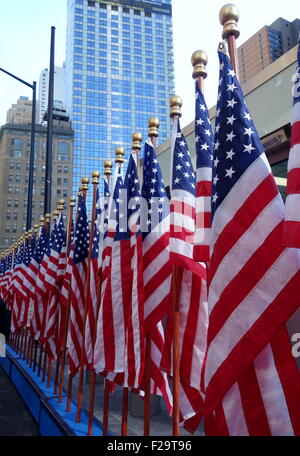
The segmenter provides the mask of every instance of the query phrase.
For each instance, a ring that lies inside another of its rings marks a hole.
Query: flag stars
[[[233,152],[233,150],[232,148],[229,152],[225,152],[227,153],[227,155],[226,159],[228,159],[232,160],[234,155],[235,155],[237,154]]]
[[[244,145],[245,149],[244,148],[244,152],[248,152],[250,154],[253,152],[251,151],[256,149],[253,147],[252,148],[252,143],[248,144],[250,145]]]
[[[252,119],[250,113],[245,113],[244,118],[248,120],[249,121],[253,120]]]
[[[228,178],[232,179],[233,175],[237,172],[233,170],[233,167],[230,167],[232,168],[228,170],[224,170],[226,171],[226,176],[224,177],[230,177]]]
[[[216,204],[219,197],[217,194],[217,193],[213,195],[212,199],[212,203],[215,204]]]
[[[196,120],[197,127],[198,126],[202,126],[204,124],[204,120],[203,119],[200,119]]]
[[[237,103],[234,98],[231,100],[227,100],[227,104],[228,102],[227,107],[235,108],[234,107],[234,105],[237,104]]]
[[[252,129],[251,127],[249,128],[245,128],[244,127],[245,131],[244,135],[249,135],[247,136],[251,137],[251,135],[255,133]]]
[[[216,186],[219,180],[220,180],[217,174],[213,179],[213,185],[215,185]]]
[[[233,131],[225,136],[227,136],[227,138],[226,142],[230,141],[231,143],[233,140],[236,136],[237,135],[234,135]]]
[[[234,115],[232,115],[232,116],[227,118],[227,126],[228,124],[233,125],[233,123],[238,119],[234,117]]]
[[[234,85],[234,83],[232,84],[227,84],[228,88],[227,91],[235,92],[234,91],[236,88],[237,90],[237,86]]]

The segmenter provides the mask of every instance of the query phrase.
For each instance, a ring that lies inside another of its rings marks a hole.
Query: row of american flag
[[[172,304],[175,292],[179,314],[179,397],[180,421],[191,433],[196,430],[203,418],[206,435],[300,435],[300,375],[292,350],[288,326],[299,310],[300,262],[299,144],[300,140],[300,72],[298,68],[294,104],[286,208],[279,192],[234,70],[224,48],[219,48],[220,76],[215,129],[213,133],[203,93],[196,82],[195,148],[197,161],[195,170],[179,121],[181,103],[177,96],[172,101],[176,113],[171,140],[171,200],[168,199],[154,144],[149,138],[144,145],[142,177],[135,152],[131,153],[124,178],[121,165],[117,163],[111,182],[105,181],[103,198],[97,190],[94,218],[89,225],[84,191],[79,194],[75,220],[69,222],[69,236],[65,233],[62,211],[48,236],[43,225],[37,235],[27,239],[0,259],[0,296],[12,310],[12,333],[27,327],[33,339],[45,347],[50,361],[54,362],[67,347],[70,378],[74,377],[83,367],[102,375],[111,382],[143,395],[146,389],[146,364],[150,361],[151,394],[162,396],[171,416],[173,408],[171,381],[173,374],[174,314]],[[151,341],[150,360],[146,359],[146,338]]]

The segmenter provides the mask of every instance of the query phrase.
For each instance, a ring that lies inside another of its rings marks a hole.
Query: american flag
[[[209,247],[210,241],[211,211],[212,159],[213,161],[213,136],[207,106],[202,92],[199,87],[197,80],[196,82],[196,105],[195,128],[196,167],[196,225],[194,245],[194,257],[195,261],[209,261],[210,257]]]
[[[284,244],[289,247],[300,248],[300,203],[299,199],[300,189],[300,113],[300,36],[299,34],[298,57],[298,64],[294,88],[293,113],[292,119],[291,144],[288,166],[288,183],[287,190],[286,211],[284,228],[283,233]]]
[[[11,278],[11,282],[9,288],[9,292],[11,296],[13,304],[12,309],[12,332],[20,330],[21,324],[20,319],[23,299],[26,299],[26,295],[23,290],[21,276],[23,275],[21,274],[24,258],[25,247],[23,241],[15,253],[14,259],[13,270]]]
[[[51,361],[53,361],[56,357],[56,345],[58,334],[58,328],[59,300],[62,283],[62,275],[64,271],[66,239],[66,235],[63,220],[63,214],[61,212],[56,222],[53,238],[45,279],[46,286],[49,288],[47,310],[46,312],[44,338],[46,343],[46,348]]]
[[[78,212],[75,230],[74,252],[71,281],[70,302],[70,318],[68,332],[68,341],[67,345],[69,349],[68,354],[70,375],[75,376],[80,367],[82,347],[83,328],[83,324],[85,305],[85,293],[88,263],[89,243],[89,226],[85,202],[83,196],[79,195]]]
[[[123,305],[121,296],[116,294],[119,290],[120,272],[120,243],[114,243],[114,238],[119,220],[119,211],[121,192],[123,185],[121,166],[117,165],[115,169],[112,188],[112,196],[111,204],[107,207],[108,221],[108,228],[104,235],[102,247],[102,255],[101,276],[102,280],[101,301],[97,324],[97,336],[94,355],[94,365],[96,372],[103,372],[103,371],[120,373],[124,371],[124,357],[125,333]],[[108,194],[108,186],[105,190],[105,194]],[[116,334],[118,336],[116,341]]]
[[[37,338],[38,334],[37,328],[41,323],[39,319],[39,315],[38,310],[34,305],[35,301],[35,287],[37,278],[44,253],[45,249],[47,245],[47,240],[45,227],[41,227],[39,231],[35,246],[34,252],[32,257],[24,283],[28,292],[29,299],[28,320],[28,324],[30,324],[30,330],[33,337]]]
[[[174,265],[188,269],[201,277],[205,278],[205,267],[194,261],[193,256],[195,225],[196,184],[196,179],[189,150],[185,139],[180,127],[179,119],[175,117],[172,133],[172,148],[171,152],[173,160],[172,171],[171,213],[170,232],[170,258]]]
[[[106,305],[110,305],[111,309],[108,309],[107,315],[103,315],[103,308],[101,312],[106,323],[99,327],[97,342],[106,337],[104,331],[110,335],[110,345],[109,349],[110,357],[105,351],[105,365],[109,367],[103,369],[103,363],[99,364],[97,371],[105,370],[116,373],[124,373],[123,386],[138,389],[143,381],[144,365],[144,350],[143,275],[142,252],[142,237],[139,229],[140,189],[136,163],[132,153],[129,160],[124,184],[124,188],[118,198],[118,204],[115,208],[118,223],[112,249],[110,278],[111,290],[104,299]],[[110,299],[114,299],[113,306]]]
[[[181,422],[186,423],[200,414],[199,404],[203,405],[203,399],[200,391],[201,387],[201,370],[204,358],[207,317],[206,266],[194,261],[193,256],[193,246],[195,226],[196,179],[186,141],[180,129],[179,120],[175,118],[174,122],[172,142],[173,146],[173,166],[171,204],[171,217],[170,248],[172,252],[172,258],[177,267],[177,273],[172,276],[178,291],[179,326],[180,386],[180,402]],[[162,360],[161,367],[171,374],[171,358],[173,338],[173,312],[169,313],[166,328],[166,340],[164,354]]]
[[[169,203],[164,186],[161,169],[157,159],[154,147],[149,138],[145,144],[144,153],[143,181],[142,196],[147,202],[147,210],[145,207],[141,212],[141,223],[143,226],[143,254],[144,276],[144,289],[145,329],[146,333],[150,333],[167,313],[170,302],[170,288],[172,273],[172,266],[169,260],[169,231],[170,227],[169,210]]]
[[[214,153],[212,211],[211,264],[209,270],[209,322],[203,384],[206,395],[205,410],[218,418],[218,424],[227,427],[227,433],[234,435],[290,435],[299,433],[299,398],[294,393],[299,381],[299,374],[292,356],[289,342],[280,342],[285,323],[299,306],[300,257],[297,251],[282,247],[282,231],[284,220],[284,206],[258,135],[243,97],[240,85],[227,55],[223,51],[219,53],[220,65],[220,89],[218,98]],[[292,404],[297,404],[296,413]],[[236,420],[238,413],[242,418]]]
[[[100,232],[97,225],[97,221],[101,214],[99,190],[97,189],[96,197],[95,218],[93,225],[93,231],[92,250],[90,268],[89,289],[87,297],[87,315],[85,333],[85,351],[87,367],[91,369],[93,365],[94,348],[96,337],[96,324],[98,305],[98,287],[100,286],[99,279],[99,257],[100,253],[99,250]]]
[[[32,239],[28,239],[27,244],[24,255],[23,266],[21,271],[21,275],[22,287],[26,296],[22,302],[22,306],[20,318],[23,327],[27,327],[28,323],[28,316],[30,300],[30,294],[31,288],[27,289],[27,279],[30,275],[30,271],[29,267],[32,259],[35,248],[35,238],[33,234],[31,238]]]
[[[144,297],[144,325],[146,334],[150,334],[151,346],[150,370],[151,386],[151,393],[163,396],[170,414],[172,410],[172,400],[169,382],[167,374],[161,371],[160,367],[164,346],[164,329],[161,321],[168,311],[170,306],[171,290],[172,266],[169,260],[169,231],[170,227],[169,210],[169,203],[165,189],[161,170],[154,147],[150,139],[145,142],[144,153],[142,197],[147,201],[147,207],[143,207],[141,211],[141,221],[143,236]]]

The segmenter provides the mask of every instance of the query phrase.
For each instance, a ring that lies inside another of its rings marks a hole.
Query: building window
[[[64,172],[65,174],[68,173],[68,166],[64,166]]]
[[[62,166],[57,166],[57,172],[60,173],[62,172]]]
[[[14,200],[14,207],[19,207],[19,200]]]
[[[17,226],[15,223],[13,226],[13,231],[12,229],[13,233],[15,233],[17,232]],[[23,230],[24,232],[24,229]]]
[[[12,200],[7,200],[7,207],[12,207]]]
[[[8,194],[12,194],[13,192],[13,188],[14,187],[10,186],[8,188]]]
[[[62,178],[58,177],[60,178],[57,178],[57,185],[61,185],[62,183]]]
[[[5,227],[5,232],[8,232],[6,233],[10,232],[10,225],[6,224]]]
[[[11,213],[12,212],[8,211],[6,213],[6,218],[7,220],[11,220]]]
[[[65,142],[59,142],[58,145],[58,161],[68,162],[69,160],[69,144]]]
[[[13,213],[13,220],[18,220],[18,214],[17,213]]]

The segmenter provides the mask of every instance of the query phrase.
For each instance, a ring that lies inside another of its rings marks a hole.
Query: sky
[[[38,82],[41,70],[49,66],[50,38],[51,26],[56,26],[55,64],[60,66],[65,59],[67,0],[0,0],[0,67],[31,83],[34,79]],[[198,49],[202,49],[208,54],[208,77],[205,82],[205,94],[208,108],[216,104],[218,81],[218,67],[217,50],[218,44],[221,39],[222,27],[219,22],[219,11],[226,1],[222,0],[173,0],[173,23],[176,94],[181,96],[183,100],[183,113],[182,126],[192,122],[194,115],[194,87],[192,76],[191,54]],[[238,6],[240,13],[240,23],[241,35],[237,42],[237,46],[244,42],[264,25],[269,25],[280,16],[290,21],[300,16],[298,2],[294,0],[272,0],[271,7],[269,1],[255,0],[238,0],[234,3]],[[20,95],[31,97],[33,91],[20,83],[0,72],[0,125],[5,123],[7,110],[16,102]]]

